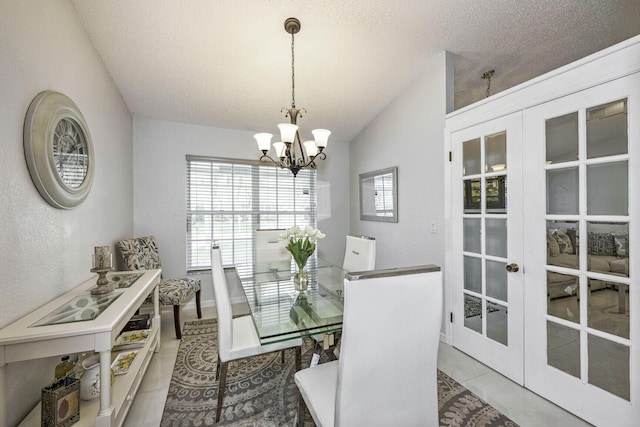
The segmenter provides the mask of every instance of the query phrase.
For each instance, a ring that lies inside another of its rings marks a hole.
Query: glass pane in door
[[[594,329],[624,338],[629,338],[630,327],[629,296],[629,285],[615,282],[610,282],[594,279],[589,279],[588,308],[589,306],[588,326]]]
[[[617,101],[587,109],[586,114],[587,142],[587,159],[596,158],[628,153],[627,114],[627,100],[623,99]]]
[[[463,218],[463,250],[466,252],[481,253],[481,218]]]
[[[481,183],[480,179],[469,179],[463,181],[464,189],[463,187],[464,209],[465,214],[481,213]]]
[[[482,333],[482,299],[469,295],[465,295],[464,298],[464,326],[479,333]]]
[[[629,277],[629,223],[595,222],[587,221],[587,228],[588,271],[607,274],[613,274],[619,276]]]
[[[507,194],[506,176],[498,176],[496,177],[490,177],[486,178],[486,213],[506,213],[507,201]]]
[[[578,113],[574,112],[566,115],[550,119],[546,121],[546,160],[547,164],[553,164],[565,162],[574,161],[578,159]]]
[[[591,334],[588,334],[588,371],[589,383],[608,391],[626,400],[630,400],[630,388],[629,351],[629,347]]]
[[[485,239],[486,251],[487,255],[507,258],[507,220],[502,218],[486,218],[485,223],[486,235]]]
[[[488,136],[485,139],[485,172],[501,172],[507,169],[506,132],[501,132],[497,134]]]
[[[547,213],[560,215],[569,214],[578,214],[578,199],[579,195],[578,188],[578,167],[548,170],[546,175],[547,187]]]
[[[490,260],[486,260],[486,295],[493,298],[506,302],[508,301],[507,286],[507,279],[506,262],[502,262]]]
[[[571,328],[549,321],[547,323],[547,363],[552,366],[575,377],[580,378],[580,332],[576,329]]]
[[[505,306],[487,301],[487,337],[492,339],[504,345],[508,345],[508,312]]]
[[[473,175],[481,174],[481,156],[480,137],[469,141],[463,142],[463,176]]]
[[[464,289],[472,291],[478,293],[482,293],[482,262],[481,258],[472,257],[468,256],[464,256]]]
[[[576,323],[580,324],[579,277],[550,271],[547,271],[547,314]]]
[[[590,165],[587,166],[587,213],[590,215],[628,215],[628,161],[621,161]]]

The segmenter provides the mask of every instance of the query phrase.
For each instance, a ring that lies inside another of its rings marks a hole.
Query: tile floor
[[[523,427],[538,427],[559,426],[568,427],[589,426],[589,424],[533,393],[521,387],[451,346],[440,343],[438,364],[440,369]],[[154,355],[124,425],[128,427],[159,427],[179,343],[174,334],[172,314],[170,309],[162,315],[162,350]],[[186,309],[182,314],[182,321],[196,320],[195,310]],[[203,307],[203,318],[211,318],[216,316],[215,307]]]

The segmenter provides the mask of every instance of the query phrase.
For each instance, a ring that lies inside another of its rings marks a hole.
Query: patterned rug
[[[297,390],[293,378],[295,367],[293,349],[285,352],[285,364],[280,364],[280,353],[267,354],[230,363],[227,378],[227,388],[224,399],[224,407],[219,425],[238,427],[276,427],[293,425],[297,406]],[[214,381],[217,355],[217,324],[214,318],[185,323],[162,419],[161,426],[214,426],[218,382]],[[444,373],[438,371],[438,395],[440,425],[450,427],[518,427],[513,422]],[[312,353],[312,344],[307,340],[303,353],[302,367],[309,366]],[[314,427],[315,423],[307,412],[305,427]]]

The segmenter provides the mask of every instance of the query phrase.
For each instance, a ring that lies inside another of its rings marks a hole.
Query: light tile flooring
[[[589,426],[589,424],[533,393],[521,387],[449,345],[440,343],[438,364],[440,369],[496,408],[522,427],[539,427],[557,426],[570,427]],[[136,427],[159,426],[179,344],[174,332],[171,308],[162,315],[162,344],[161,351],[155,354],[152,360],[125,422],[125,426]],[[182,311],[182,321],[196,320],[195,309]],[[203,307],[203,318],[215,317],[215,307]]]

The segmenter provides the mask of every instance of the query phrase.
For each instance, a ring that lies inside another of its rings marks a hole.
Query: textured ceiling
[[[303,139],[310,137],[310,129],[323,126],[333,131],[332,140],[348,142],[420,73],[434,54],[447,50],[454,54],[455,78],[455,107],[459,108],[484,98],[487,82],[480,77],[487,69],[495,69],[490,91],[494,94],[640,33],[640,0],[224,0],[72,0],[80,19],[133,114],[141,117],[278,134],[276,124],[285,121],[279,109],[291,105],[291,37],[283,28],[284,19],[291,16],[299,18],[303,27],[295,40],[296,105],[309,111],[299,122]]]

